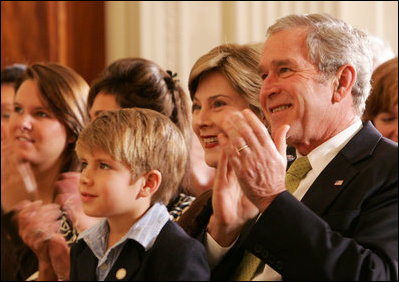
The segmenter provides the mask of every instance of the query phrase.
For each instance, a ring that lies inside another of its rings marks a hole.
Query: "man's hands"
[[[285,183],[286,165],[286,136],[289,129],[288,125],[283,126],[275,131],[272,139],[265,126],[256,116],[252,111],[246,109],[241,112],[232,112],[224,117],[218,124],[224,133],[218,135],[219,143],[227,156],[236,174],[241,187],[248,199],[258,208],[260,212],[264,211],[277,195],[286,190]],[[239,152],[237,148],[241,148],[245,145],[249,146]]]

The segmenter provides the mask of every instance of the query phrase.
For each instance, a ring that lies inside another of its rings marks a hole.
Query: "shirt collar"
[[[140,220],[133,225],[125,236],[129,239],[132,239],[138,242],[147,250],[152,247],[158,235],[170,217],[166,207],[162,204],[156,202],[145,214]]]
[[[169,214],[165,206],[160,203],[155,203],[129,230],[120,240],[115,246],[129,239],[135,240],[143,246],[145,250],[147,250],[152,247],[159,233],[169,219]],[[106,217],[98,223],[80,234],[78,239],[83,239],[90,247],[95,252],[99,252],[98,257],[103,257],[105,250],[98,250],[94,246],[102,246],[105,248],[109,232],[109,227]]]
[[[362,123],[361,120],[357,120],[357,121],[336,135],[320,145],[313,150],[307,155],[312,168],[318,175],[327,165],[338,153],[353,137],[362,127]],[[302,156],[297,150],[297,158]]]

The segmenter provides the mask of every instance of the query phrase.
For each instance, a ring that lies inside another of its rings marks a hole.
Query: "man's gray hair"
[[[306,42],[309,49],[308,56],[310,61],[316,65],[325,78],[330,77],[335,74],[340,67],[346,64],[354,66],[357,76],[356,81],[352,90],[355,112],[361,117],[365,108],[365,102],[370,92],[371,87],[370,82],[373,69],[373,55],[370,47],[369,36],[367,33],[327,14],[306,14],[304,15],[291,15],[278,19],[275,24],[269,27],[266,35],[267,37],[279,31],[301,26],[308,27],[309,31],[307,37]]]

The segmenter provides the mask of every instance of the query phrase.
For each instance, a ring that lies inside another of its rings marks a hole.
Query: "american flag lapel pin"
[[[341,186],[343,184],[344,180],[336,180],[334,184],[334,186]]]

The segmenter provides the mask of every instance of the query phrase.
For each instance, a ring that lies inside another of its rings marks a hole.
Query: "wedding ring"
[[[237,148],[237,152],[239,153],[246,148],[250,148],[249,147],[246,143],[245,145],[239,148]]]

